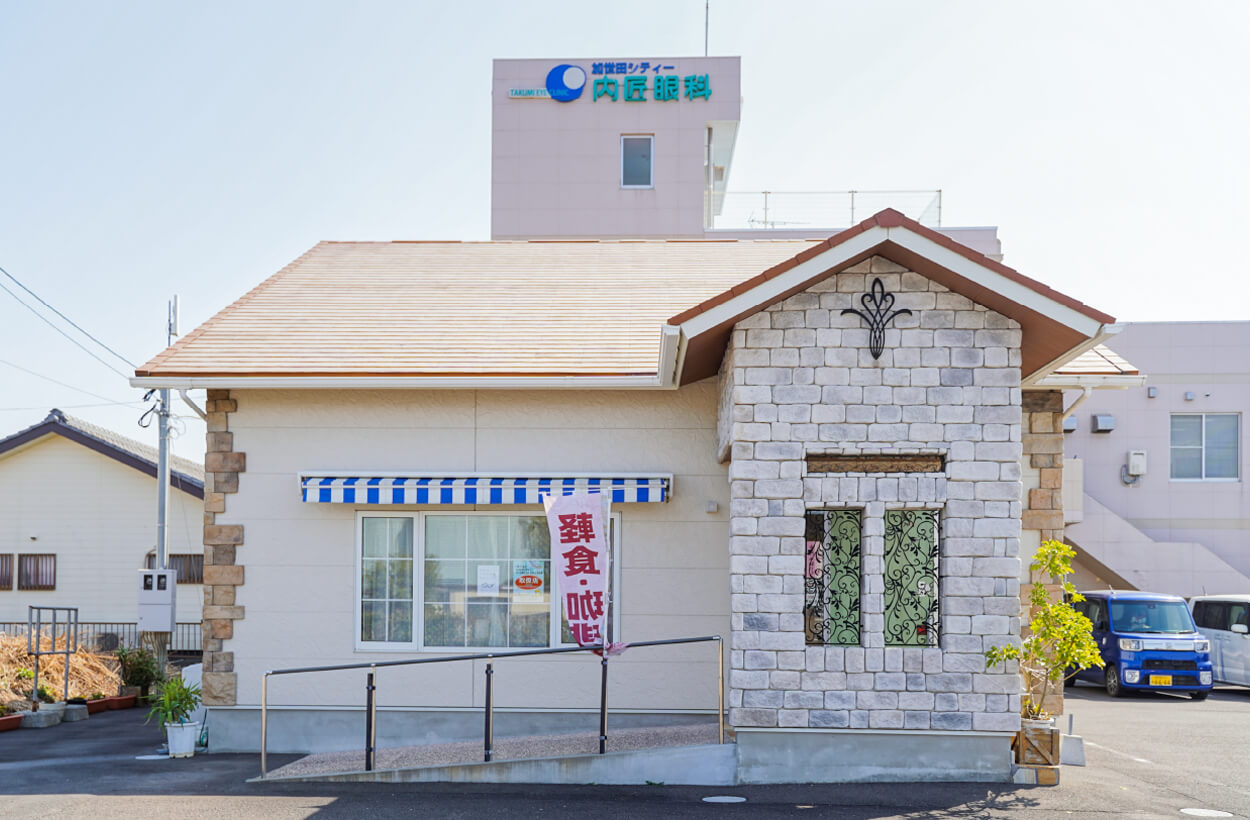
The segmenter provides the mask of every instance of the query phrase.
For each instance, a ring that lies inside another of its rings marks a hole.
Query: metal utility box
[[[1147,470],[1147,452],[1144,450],[1134,450],[1128,452],[1127,461],[1127,474],[1131,476],[1141,476],[1146,474]]]
[[[174,632],[176,617],[176,570],[171,569],[159,570],[140,569],[138,627],[141,632]]]

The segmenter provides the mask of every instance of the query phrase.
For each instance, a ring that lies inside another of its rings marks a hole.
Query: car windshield
[[[1122,632],[1155,633],[1179,633],[1192,632],[1194,628],[1187,607],[1183,602],[1131,601],[1111,601],[1110,608],[1113,629]]]

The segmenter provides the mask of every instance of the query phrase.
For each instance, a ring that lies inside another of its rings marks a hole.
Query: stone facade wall
[[[1026,502],[1022,517],[1022,560],[1024,576],[1029,583],[1038,580],[1049,582],[1048,578],[1037,578],[1029,572],[1028,565],[1043,540],[1064,540],[1063,478],[1064,435],[1062,426],[1064,417],[1062,390],[1025,391],[1022,402],[1024,426],[1023,445]],[[1051,715],[1063,714],[1063,691],[1060,687],[1045,698],[1043,706]],[[1026,625],[1029,618],[1029,586],[1023,583],[1020,594],[1022,617]],[[1063,593],[1057,585],[1047,583],[1051,596],[1057,598]]]
[[[227,496],[239,492],[239,475],[246,469],[246,455],[233,449],[233,435],[229,430],[229,415],[237,410],[237,402],[230,398],[229,390],[208,390],[207,395],[207,419],[203,540],[204,548],[204,603],[202,621],[203,666],[202,691],[204,705],[212,706],[231,706],[236,704],[237,683],[232,652],[223,650],[225,642],[234,636],[234,621],[244,619],[244,607],[236,605],[236,588],[244,583],[243,566],[237,563],[237,549],[243,545],[243,525],[218,524],[218,516],[225,513]]]
[[[721,383],[730,396],[732,419],[730,720],[737,727],[786,727],[1016,731],[1021,684],[1014,668],[987,673],[982,653],[989,646],[1019,640],[1021,480],[1020,331],[1017,323],[877,256],[738,323]],[[804,628],[805,512],[838,506],[864,510],[860,646],[807,646]],[[941,641],[937,648],[884,646],[884,511],[891,508],[926,508],[940,510]],[[944,474],[806,474],[806,454],[943,453],[947,461]],[[869,333],[860,318],[840,311],[856,306],[876,276],[912,315],[898,317],[885,333],[885,351],[875,360],[868,351]]]

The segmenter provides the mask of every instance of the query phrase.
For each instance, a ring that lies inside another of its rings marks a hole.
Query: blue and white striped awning
[[[540,504],[544,495],[569,495],[577,493],[610,493],[612,503],[634,503],[667,502],[673,479],[668,475],[580,477],[496,476],[410,476],[330,475],[305,473],[300,475],[302,501],[306,503],[332,503],[398,505],[495,505]]]

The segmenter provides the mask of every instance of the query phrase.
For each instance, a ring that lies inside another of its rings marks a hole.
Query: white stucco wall
[[[493,391],[231,391],[239,409],[229,417],[236,450],[247,454],[247,467],[218,524],[243,524],[245,536],[236,561],[245,567],[245,582],[237,590],[237,604],[246,608],[222,650],[232,652],[240,705],[258,704],[261,675],[267,669],[414,657],[410,654],[355,651],[355,521],[361,505],[301,504],[296,475],[300,470],[499,472],[657,472],[674,474],[674,493],[667,503],[614,505],[622,517],[621,638],[626,641],[728,633],[728,486],[726,468],[716,462],[716,389],[712,380],[673,392]],[[614,709],[707,709],[716,707],[715,645],[631,650],[611,661],[611,702]],[[496,704],[501,707],[588,708],[598,706],[598,660],[581,654],[551,659],[504,661],[496,664]],[[482,704],[482,663],[462,663],[379,671],[379,704],[444,708]],[[363,701],[363,674],[336,674],[275,678],[270,685],[271,704],[360,705]],[[478,508],[542,514],[537,506]],[[708,514],[708,501],[718,502],[719,512]]]
[[[28,605],[78,606],[80,622],[136,622],[138,609],[138,570],[155,544],[157,505],[156,479],[59,435],[51,435],[0,458],[0,554],[55,553],[58,559],[55,591],[18,591],[15,584],[9,591],[0,590],[0,621],[26,621]],[[202,500],[172,487],[169,493],[169,553],[201,553]],[[177,588],[177,621],[199,622],[202,603],[202,586],[183,584]]]

